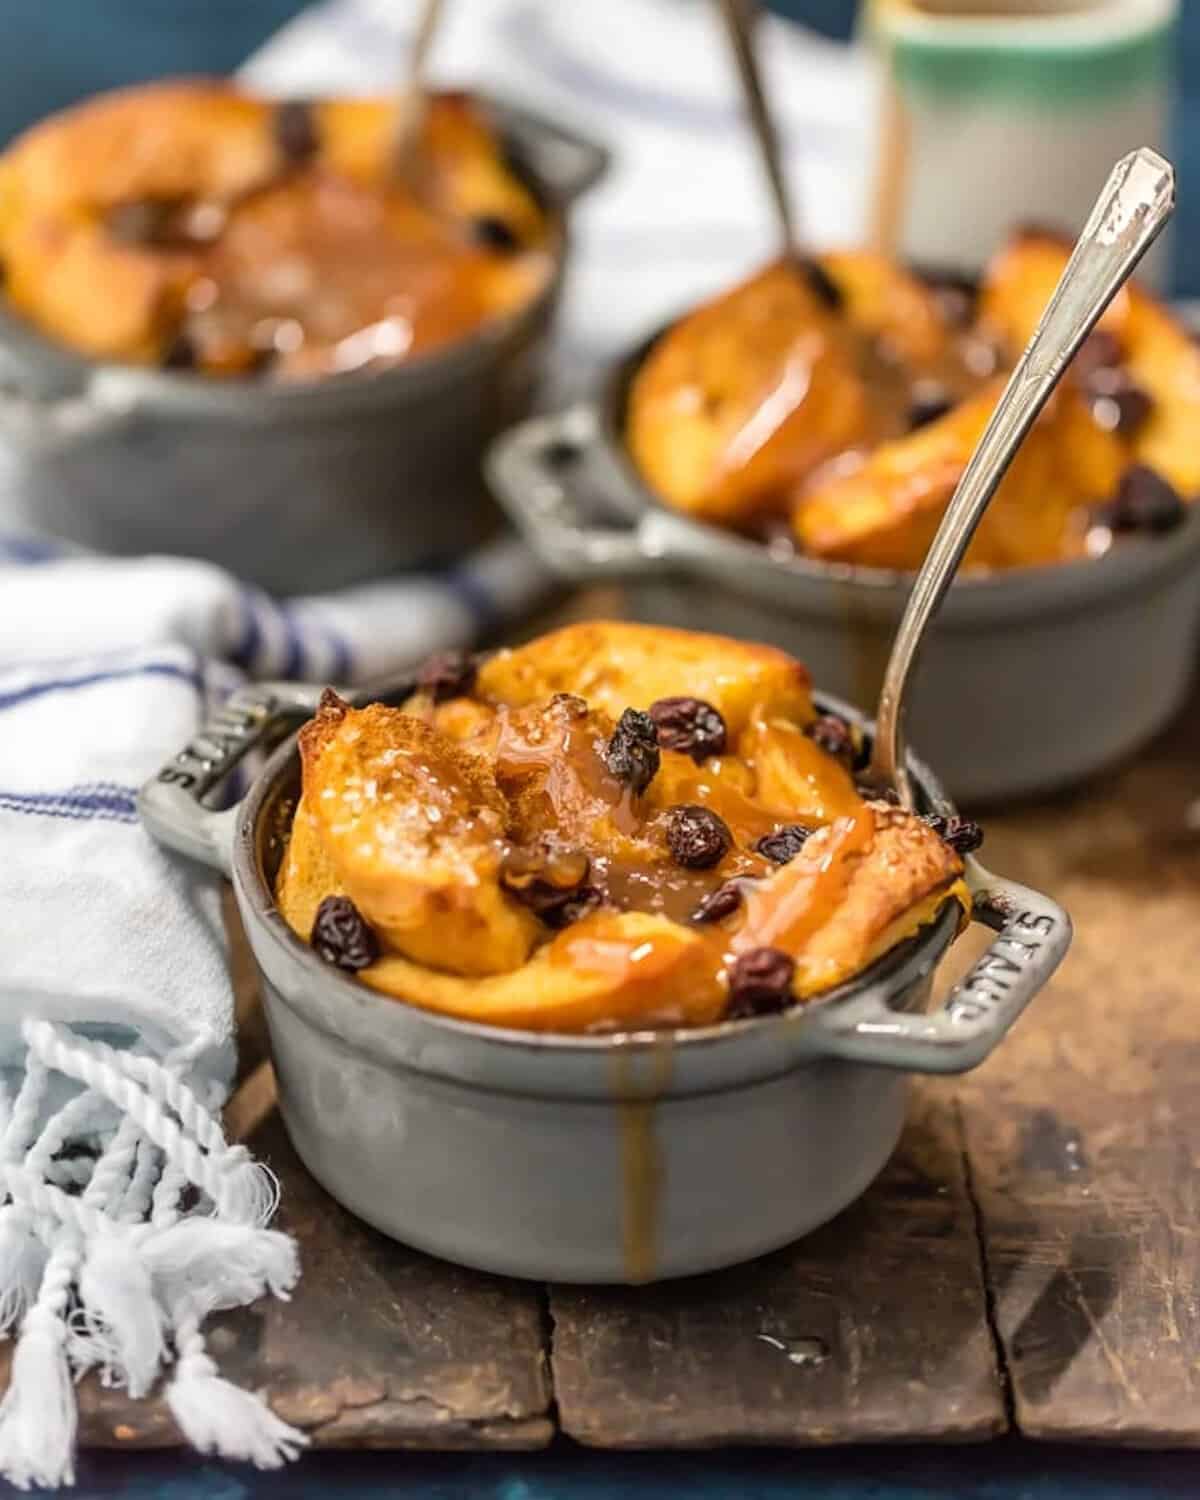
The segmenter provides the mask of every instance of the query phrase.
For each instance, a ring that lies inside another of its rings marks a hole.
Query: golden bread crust
[[[395,103],[385,99],[320,102],[310,108],[312,143],[298,156],[280,140],[279,106],[218,81],[186,80],[143,85],[90,99],[31,128],[0,156],[0,251],[9,302],[46,332],[87,355],[143,363],[163,362],[186,330],[196,366],[213,374],[247,372],[270,351],[275,375],[295,379],[364,361],[360,346],[336,346],[393,314],[399,298],[409,326],[375,349],[370,358],[401,358],[461,337],[528,300],[545,281],[550,227],[531,195],[509,170],[482,110],[462,94],[437,95],[423,123],[419,180],[411,188],[395,178],[389,159]],[[487,217],[512,231],[514,254],[473,243],[470,225]],[[303,325],[303,348],[288,332],[277,346],[264,343],[272,319]],[[208,229],[193,229],[192,210],[207,217]]]
[[[707,519],[736,523],[778,504],[779,490],[810,472],[823,460],[858,441],[865,430],[865,392],[838,324],[804,280],[793,269],[777,263],[677,322],[653,347],[632,381],[627,412],[627,438],[632,457],[652,488],[679,509]]]
[[[926,920],[957,890],[961,861],[927,823],[894,808],[863,802],[846,767],[804,732],[814,715],[804,669],[772,648],[654,627],[598,622],[568,628],[485,662],[471,692],[439,703],[421,691],[401,711],[376,704],[354,711],[330,693],[300,738],[304,786],[276,889],[280,910],[298,935],[308,940],[321,901],[332,894],[349,898],[380,941],[381,957],[361,972],[363,982],[398,999],[471,1020],[524,1029],[574,1032],[611,1027],[708,1024],[729,1006],[731,968],[748,949],[777,946],[796,961],[790,996],[799,1001],[841,982]],[[648,784],[631,785],[611,754],[622,712],[657,705],[664,686],[691,688],[724,718],[726,744],[713,755],[660,744]],[[730,881],[740,894],[735,906],[708,923],[694,920],[700,904]],[[791,827],[808,839],[787,864],[758,846]],[[725,830],[715,844],[696,843],[696,828]],[[681,812],[692,833],[680,843]],[[551,885],[569,869],[557,896]]]
[[[1125,366],[1133,380],[1153,398],[1152,408],[1127,445],[1126,457],[1155,469],[1189,502],[1200,490],[1200,451],[1194,439],[1200,422],[1200,351],[1191,335],[1143,285],[1130,282],[1118,294],[1097,325],[1116,339]],[[980,314],[1016,348],[1024,346],[1040,318],[1039,298],[1048,299],[1070,256],[1070,243],[1046,234],[1029,234],[1019,237],[996,258],[988,272]]]
[[[732,734],[740,733],[749,722],[752,709],[804,723],[813,717],[810,676],[803,665],[777,648],[706,633],[663,627],[648,627],[621,621],[590,621],[554,631],[525,646],[499,651],[480,668],[478,681],[480,694],[514,706],[539,701],[559,692],[574,693],[615,720],[627,706],[644,710],[654,701],[683,691],[705,700],[718,709]]]
[[[804,552],[827,560],[905,570],[919,568],[945,510],[994,409],[1003,383],[998,381],[939,419],[877,448],[855,472],[810,486],[796,499],[792,524]],[[1065,389],[1054,399],[1025,440],[981,522],[967,554],[966,563],[977,568],[1001,568],[1050,562],[1083,555],[1085,532],[1079,524],[1080,508],[1108,497],[1122,473],[1119,440],[1093,423],[1076,392]]]

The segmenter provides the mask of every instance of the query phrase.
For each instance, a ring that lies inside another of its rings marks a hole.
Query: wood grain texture
[[[794,1247],[735,1270],[649,1288],[551,1288],[553,1372],[561,1426],[573,1439],[602,1447],[707,1446],[729,1442],[807,1445],[921,1439],[956,1441],[986,1438],[1004,1429],[1005,1412],[985,1304],[973,1212],[966,1190],[961,1144],[949,1090],[943,1083],[920,1091],[898,1154],[866,1196],[831,1223]]]
[[[1200,702],[1133,766],[1082,793],[989,822],[988,864],[1055,894],[1075,918],[1076,940],[1061,972],[994,1059],[961,1086],[962,1114],[1017,1423],[1031,1437],[1167,1446],[1200,1444],[1200,887],[1200,831],[1187,827],[1187,811],[1200,795]]]
[[[210,1348],[224,1375],[238,1384],[261,1392],[280,1415],[309,1433],[315,1445],[436,1449],[527,1448],[543,1446],[552,1435],[543,1297],[538,1287],[459,1269],[397,1245],[348,1216],[317,1186],[298,1162],[276,1117],[249,1144],[280,1176],[283,1204],[277,1225],[298,1237],[304,1276],[290,1303],[264,1299],[249,1310],[214,1317],[207,1326]],[[81,1443],[95,1447],[176,1445],[180,1438],[161,1399],[135,1403],[89,1378],[81,1388]]]

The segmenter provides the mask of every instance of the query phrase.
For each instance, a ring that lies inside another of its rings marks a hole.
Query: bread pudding
[[[462,93],[433,96],[402,172],[395,161],[393,100],[268,101],[221,82],[177,81],[140,86],[94,98],[33,126],[0,156],[0,264],[10,305],[48,335],[89,357],[230,376],[261,374],[287,381],[400,362],[460,339],[531,300],[549,277],[554,237],[552,224],[509,164],[483,107]]]
[[[1070,243],[1044,230],[1020,232],[994,260],[979,285],[922,278],[877,253],[842,252],[792,264],[776,263],[676,323],[651,348],[630,382],[624,435],[630,455],[649,488],[680,512],[760,538],[782,555],[796,553],[835,563],[900,570],[917,568],[1003,389],[1004,378],[1031,336],[1070,255]],[[1115,299],[1020,450],[973,540],[963,566],[980,572],[1101,555],[1122,533],[1166,531],[1178,523],[1200,486],[1200,458],[1187,436],[1200,422],[1200,352],[1187,331],[1145,289],[1130,283]]]
[[[786,1010],[834,988],[937,917],[948,902],[968,909],[961,855],[979,840],[974,824],[909,813],[859,790],[853,774],[864,753],[857,729],[815,708],[803,665],[777,649],[704,634],[623,623],[578,624],[480,661],[453,655],[431,661],[404,705],[352,708],[330,690],[300,736],[302,786],[277,881],[277,904],[288,925],[320,955],[376,990],[429,1010],[500,1027],[566,1033],[706,1024]]]

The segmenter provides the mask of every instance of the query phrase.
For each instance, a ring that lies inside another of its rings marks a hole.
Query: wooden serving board
[[[252,1142],[282,1178],[282,1225],[298,1236],[306,1272],[294,1300],[228,1316],[215,1327],[212,1346],[233,1378],[264,1391],[277,1410],[325,1445],[461,1449],[540,1446],[558,1431],[597,1447],[983,1440],[1014,1426],[1033,1438],[1170,1446],[1200,1443],[1200,830],[1187,828],[1187,808],[1200,797],[1200,696],[1180,722],[1134,764],[1075,795],[987,819],[989,864],[1056,894],[1076,918],[1077,942],[1060,974],[994,1058],[968,1078],[920,1082],[900,1150],[875,1185],[836,1221],[790,1249],[730,1272],[639,1290],[529,1285],[456,1269],[394,1244],[349,1218],[305,1174],[273,1117]],[[85,1384],[82,1439],[96,1445],[160,1445],[177,1440],[163,1407]]]

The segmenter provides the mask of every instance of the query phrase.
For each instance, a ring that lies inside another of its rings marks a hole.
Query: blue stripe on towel
[[[229,654],[229,660],[248,671],[252,670],[262,644],[262,633],[257,612],[257,603],[252,593],[247,589],[241,589],[239,596],[243,616],[242,633],[237,643]]]
[[[346,684],[351,681],[353,670],[353,655],[348,641],[341,632],[326,621],[322,620],[321,624],[331,648],[333,654],[330,673],[331,680],[338,684]]]
[[[0,538],[0,562],[16,566],[27,566],[38,565],[61,558],[64,550],[59,544],[46,540],[27,537],[11,536]]]
[[[53,792],[34,793],[0,790],[0,811],[9,811],[28,815],[74,820],[103,820],[131,823],[136,821],[136,789],[112,783],[100,782],[76,786]]]
[[[467,609],[471,617],[475,636],[485,636],[501,624],[501,613],[490,593],[477,576],[466,567],[457,567],[442,574],[442,580],[445,585]]]
[[[302,636],[290,611],[285,607],[281,607],[278,612],[284,635],[286,653],[280,671],[282,677],[288,680],[294,680],[306,675],[305,669],[306,665],[305,648]]]

